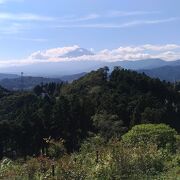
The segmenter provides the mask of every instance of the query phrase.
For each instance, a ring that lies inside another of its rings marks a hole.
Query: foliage
[[[66,151],[64,145],[64,140],[61,139],[57,140],[51,139],[50,137],[48,138],[43,139],[45,140],[48,146],[48,155],[52,158],[59,158],[63,155],[64,155]]]
[[[178,134],[180,130],[180,125],[179,121],[180,113],[180,94],[172,84],[149,78],[148,76],[116,67],[110,75],[108,72],[108,68],[106,67],[89,73],[85,76],[69,84],[65,83],[56,84],[52,83],[36,86],[32,92],[10,92],[0,87],[0,158],[5,157],[9,157],[0,161],[0,179],[79,179],[96,180],[127,179],[178,179],[180,174],[180,139]]]
[[[120,118],[116,115],[107,114],[106,112],[102,112],[104,113],[96,114],[92,117],[93,120],[93,124],[98,131],[101,135],[101,136],[106,138],[107,139],[114,137],[121,137],[122,134],[124,134],[127,128],[125,127],[123,127],[123,121],[119,119]]]
[[[4,159],[0,162],[0,179],[6,179],[15,178],[13,179],[17,178],[17,179],[21,177],[25,178],[26,177],[26,173],[25,166],[23,165],[17,164],[19,163],[15,163],[11,160],[6,158]]]
[[[133,141],[127,144],[116,138],[112,139],[107,142],[105,139],[100,136],[96,135],[89,138],[85,141],[82,144],[79,152],[68,154],[62,155],[54,161],[47,157],[42,155],[37,157],[31,158],[26,161],[12,161],[8,159],[2,160],[0,168],[0,172],[1,178],[22,179],[32,179],[36,180],[45,179],[68,179],[66,180],[77,179],[88,180],[95,179],[99,180],[124,179],[150,179],[154,180],[163,179],[178,179],[180,176],[179,172],[180,162],[180,153],[177,148],[174,154],[168,151],[164,151],[165,148],[159,149],[157,145],[148,142],[145,144],[134,144]],[[150,134],[150,138],[154,136],[154,134]],[[56,141],[48,139],[50,141],[54,143]],[[129,135],[129,132],[125,135],[124,136]]]
[[[177,132],[173,129],[168,126],[169,125],[161,124],[144,124],[142,125],[137,125],[132,128],[128,133],[122,136],[123,142],[126,144],[130,144],[134,146],[138,145],[139,144],[156,144],[158,148],[169,148],[167,149],[173,151],[177,148],[175,147],[176,143],[176,138]]]
[[[150,123],[154,124],[161,123],[167,124],[174,128],[179,132],[180,128],[179,118],[180,116],[180,94],[171,83],[162,82],[157,79],[152,79],[144,74],[139,74],[136,72],[125,70],[117,67],[109,74],[107,67],[91,72],[77,80],[71,83],[65,83],[55,84],[57,83],[42,84],[35,87],[33,91],[29,92],[10,92],[0,87],[0,159],[4,156],[15,158],[35,155],[38,156],[41,150],[45,152],[48,145],[44,142],[44,138],[49,137],[56,140],[62,138],[64,141],[64,146],[68,153],[79,150],[82,141],[89,137],[89,133],[99,134],[104,137],[107,141],[112,138],[118,137],[119,138],[133,126],[139,124],[146,123]],[[11,153],[15,151],[16,157]]]

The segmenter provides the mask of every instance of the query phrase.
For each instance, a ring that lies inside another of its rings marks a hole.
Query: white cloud
[[[180,47],[180,45],[173,44],[161,45],[154,45],[148,44],[141,47],[144,49],[155,51],[161,51],[172,50],[179,49]]]
[[[118,29],[131,27],[143,25],[147,25],[160,24],[164,23],[171,22],[175,21],[180,20],[180,18],[174,17],[165,19],[147,20],[143,20],[131,21],[123,23],[108,23],[110,24],[106,23],[102,23],[86,24],[62,24],[55,27],[59,28],[110,28],[114,29],[112,28]]]
[[[49,39],[41,38],[32,38],[18,37],[11,37],[11,39],[13,39],[22,41],[26,41],[39,42],[47,42],[48,40]]]
[[[35,14],[27,13],[22,13],[16,14],[18,13],[6,13],[8,12],[2,13],[1,11],[0,15],[0,19],[1,21],[3,20],[18,21],[52,21],[53,19],[52,17],[48,17]]]
[[[61,21],[59,22],[66,22],[64,23],[72,22],[76,22],[87,21],[97,19],[101,17],[101,15],[96,13],[92,13],[84,16],[79,17],[75,16],[69,16],[58,19]]]
[[[32,29],[33,25],[34,24],[27,24],[30,20],[31,22],[38,21],[51,21],[56,20],[50,17],[48,17],[30,14],[16,14],[0,13],[0,33],[5,34],[13,34],[21,32],[23,30]],[[128,28],[136,26],[145,25],[160,24],[180,20],[180,18],[167,18],[169,19],[151,20],[132,21],[128,22],[119,24],[113,23],[115,24],[102,24],[104,23],[96,24],[74,24],[70,23],[58,25],[52,27],[59,28],[92,28],[111,29],[115,29]],[[5,21],[6,20],[10,20],[9,21]],[[2,23],[3,21],[5,22],[3,23]],[[93,19],[93,14],[92,17]]]
[[[180,58],[180,51],[176,52],[170,51],[165,51],[167,52],[163,52],[157,55],[154,55],[154,58],[160,58],[168,61],[179,60]]]
[[[97,19],[108,18],[116,18],[130,16],[140,16],[145,15],[158,14],[161,12],[155,11],[118,11],[112,10],[114,11],[111,11],[103,13],[99,14],[101,13],[93,13],[86,15],[82,16],[78,16],[70,15],[72,16],[62,17],[64,18],[59,20],[62,22],[77,22],[93,20]]]
[[[93,13],[83,16],[73,16],[75,15],[60,17],[53,17],[30,13],[18,13],[0,12],[0,33],[4,34],[8,34],[12,33],[12,34],[21,32],[22,30],[26,30],[27,28],[25,23],[31,23],[31,24],[28,28],[28,29],[32,29],[35,25],[36,27],[40,27],[40,23],[38,24],[33,22],[51,22],[52,24],[43,23],[45,29],[46,28],[92,28],[113,29],[129,28],[132,27],[144,25],[150,25],[166,23],[180,20],[180,18],[178,17],[172,17],[164,19],[141,20],[135,20],[118,23],[117,20],[116,18],[111,24],[112,20],[108,24],[109,18],[123,17],[126,16],[134,16],[132,17],[139,15],[141,16],[147,14],[155,14],[160,12],[148,11],[133,11],[129,12],[117,11],[112,11],[110,12],[106,12],[103,14]],[[104,23],[99,23],[97,20],[102,18]],[[9,0],[0,0],[1,3],[5,3]],[[90,23],[88,22],[91,20],[95,20],[97,21],[94,21]],[[15,0],[18,1],[22,1],[20,0]]]
[[[39,51],[33,53],[28,57],[21,60],[16,60],[0,61],[0,67],[15,66],[19,66],[38,63],[57,62],[78,61],[103,61],[112,62],[124,60],[134,60],[132,61],[138,60],[154,58],[160,58],[169,61],[176,60],[180,59],[180,45],[176,44],[155,45],[149,44],[144,44],[146,45],[132,46],[122,46],[116,49],[105,49],[95,53],[96,54],[88,55],[83,55],[76,57],[72,57],[63,56],[70,52],[77,51],[80,47],[76,45],[67,47],[61,47]]]
[[[117,27],[121,28],[126,27],[131,27],[141,25],[147,25],[156,24],[160,24],[164,23],[171,22],[175,21],[180,20],[180,18],[175,17],[171,17],[171,18],[162,19],[148,20],[141,20],[133,21],[122,24],[116,27],[119,28]]]
[[[18,23],[12,23],[2,26],[0,26],[0,33],[3,34],[16,34],[22,31],[23,30],[27,29],[26,25]]]
[[[99,61],[99,60],[104,61],[108,61],[129,60],[138,60],[150,58],[161,58],[165,60],[175,60],[180,58],[180,45],[174,44],[158,45],[144,44],[146,45],[134,46],[122,46],[116,49],[108,50],[110,49],[105,49],[98,52],[93,55],[87,55],[76,57],[65,57],[64,59],[63,55],[76,50],[80,48],[80,47],[76,45],[68,47],[49,49],[45,51],[38,51],[30,55],[28,59],[41,60],[52,62],[71,61],[75,61],[90,60]]]
[[[158,14],[161,12],[157,11],[123,11],[113,10],[115,11],[110,11],[107,15],[107,17],[119,17],[128,16],[132,16],[145,15]]]
[[[31,54],[29,58],[32,59],[43,59],[56,58],[60,57],[79,48],[79,46],[75,45],[73,46],[67,47],[63,47],[50,49],[43,51],[38,51]]]
[[[39,27],[39,24],[36,23],[36,24],[33,22],[43,22],[48,21],[48,22],[56,20],[54,18],[50,17],[43,16],[35,14],[21,13],[19,14],[15,13],[6,13],[0,12],[0,34],[16,34],[26,30]]]
[[[130,53],[130,54],[134,53],[133,54],[141,52],[150,51],[158,52],[165,51],[175,50],[179,49],[180,51],[180,45],[174,44],[159,45],[145,44],[146,45],[134,46],[130,46],[120,47],[116,49],[110,50],[112,51],[106,50],[104,51],[108,51],[111,54],[126,54]]]
[[[0,0],[0,4],[4,4],[10,2],[23,2],[23,0]]]

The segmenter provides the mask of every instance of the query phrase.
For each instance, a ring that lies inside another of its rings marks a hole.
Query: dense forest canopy
[[[10,157],[12,151],[16,151],[18,156],[23,156],[37,154],[41,151],[46,151],[46,144],[43,139],[50,137],[54,139],[62,138],[65,142],[65,145],[68,152],[78,150],[82,141],[91,134],[100,134],[107,140],[113,137],[120,137],[135,125],[145,123],[164,123],[169,125],[174,128],[179,132],[180,130],[180,94],[171,83],[162,82],[157,79],[153,79],[143,74],[138,74],[137,72],[126,70],[116,67],[109,76],[107,67],[89,73],[78,80],[76,80],[70,84],[64,83],[57,84],[51,83],[44,85],[37,85],[32,92],[10,92],[0,87],[0,156],[9,155]]]

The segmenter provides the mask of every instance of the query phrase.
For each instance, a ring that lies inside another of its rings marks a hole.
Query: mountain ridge
[[[93,70],[96,70],[102,67],[107,66],[111,68],[109,69],[113,69],[114,66],[121,66],[122,68],[135,70],[144,69],[149,69],[161,67],[166,65],[170,65],[174,66],[176,65],[180,65],[180,60],[174,61],[167,61],[159,59],[145,59],[147,60],[127,61],[129,60],[111,62],[87,60],[77,61],[56,62],[51,62],[34,64],[21,66],[18,67],[2,68],[0,70],[3,73],[11,73],[20,74],[18,73],[23,72],[26,74],[30,76],[41,76],[56,77],[68,75],[76,74],[84,72],[89,72]]]
[[[180,67],[180,60],[171,61],[167,61],[160,59],[147,59],[145,60],[141,60],[133,61],[128,60],[112,62],[96,61],[89,60],[87,61],[80,61],[58,62],[50,62],[30,65],[17,67],[15,68],[1,69],[0,80],[5,79],[17,78],[21,76],[19,76],[15,74],[20,74],[20,72],[24,72],[25,76],[41,77],[56,78],[71,82],[72,81],[77,79],[78,78],[91,71],[96,70],[105,66],[109,67],[110,71],[111,71],[115,68],[113,67],[119,66],[125,69],[136,70],[134,71],[143,72],[152,77],[160,78],[161,80],[174,81],[169,75],[169,72],[172,76],[172,73],[174,77],[173,79],[180,80],[180,68],[175,68],[178,66]],[[7,74],[2,74],[4,73],[9,73]],[[174,73],[173,71],[174,68]]]
[[[147,75],[153,78],[159,78],[160,80],[164,80],[172,82],[179,81],[180,81],[180,65],[176,66],[171,66],[168,65],[164,66],[158,68],[148,69],[144,69],[137,71],[141,73],[143,72]]]

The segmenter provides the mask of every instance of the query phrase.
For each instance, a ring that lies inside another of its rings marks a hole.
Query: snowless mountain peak
[[[78,47],[78,48],[69,52],[68,52],[62,56],[59,57],[66,57],[71,58],[83,56],[90,56],[95,54],[91,51],[84,48],[82,48]]]

